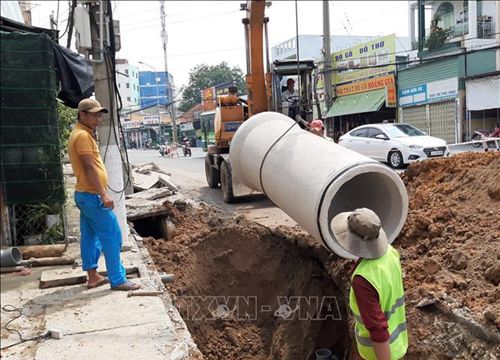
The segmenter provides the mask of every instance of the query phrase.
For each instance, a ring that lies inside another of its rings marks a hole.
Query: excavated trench
[[[175,274],[176,280],[168,286],[169,292],[206,359],[312,359],[317,348],[329,348],[341,359],[348,359],[347,352],[351,344],[352,327],[348,326],[346,305],[352,261],[341,259],[330,253],[299,229],[284,227],[271,230],[240,217],[227,218],[206,205],[195,209],[189,206],[183,211],[171,206],[167,217],[138,221],[134,227],[142,234],[159,271]],[[402,176],[409,196],[409,214],[405,225],[394,245],[400,253],[405,276],[406,309],[410,342],[406,359],[455,359],[492,360],[500,358],[500,251],[500,229],[497,215],[500,211],[500,186],[497,178],[500,168],[500,153],[467,153],[411,165]],[[331,299],[324,303],[317,299]]]
[[[315,352],[321,348],[328,348],[341,360],[349,346],[345,289],[341,290],[324,266],[319,254],[324,255],[326,251],[302,233],[286,230],[286,234],[270,230],[242,217],[225,218],[210,208],[193,209],[189,207],[182,212],[173,207],[167,217],[173,226],[163,226],[166,219],[159,217],[134,223],[134,228],[142,235],[159,271],[175,274],[176,280],[167,286],[175,305],[179,310],[200,350],[206,359],[315,359]]]

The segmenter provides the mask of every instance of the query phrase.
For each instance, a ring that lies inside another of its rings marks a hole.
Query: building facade
[[[173,82],[173,78],[169,73],[166,77],[166,72],[146,71],[139,71],[140,102],[141,108],[145,108],[157,105],[166,105],[172,103],[172,97],[170,93],[170,84],[173,90],[174,87]]]
[[[406,51],[397,46],[398,41],[394,33],[373,39],[342,50],[333,52],[332,57],[332,73],[323,75],[331,77],[332,88],[331,92],[334,98],[333,104],[324,115],[328,136],[333,137],[335,140],[344,133],[360,125],[388,121],[396,121],[397,114],[396,109],[396,62],[397,54]]]
[[[409,7],[410,32],[413,48],[407,60],[411,63],[398,71],[398,107],[400,120],[413,125],[432,135],[445,139],[449,143],[458,143],[469,140],[476,129],[492,130],[500,120],[500,52],[497,45],[500,43],[499,10],[500,3],[492,1],[413,1]]]
[[[118,90],[122,101],[122,113],[132,111],[138,109],[140,104],[139,86],[139,72],[138,67],[131,64],[125,59],[116,59],[116,74]]]

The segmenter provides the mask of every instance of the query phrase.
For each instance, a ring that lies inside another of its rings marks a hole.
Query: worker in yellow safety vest
[[[408,339],[401,266],[398,252],[389,244],[379,218],[371,209],[361,208],[350,212],[344,212],[337,215],[331,220],[331,229],[340,246],[350,253],[359,258],[353,270],[351,287],[349,297],[350,307],[355,319],[355,334],[357,354],[358,358],[369,360],[393,360],[402,358],[406,353],[408,346]]]

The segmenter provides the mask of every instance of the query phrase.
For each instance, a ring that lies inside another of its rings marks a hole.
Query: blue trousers
[[[120,254],[122,243],[122,237],[120,228],[116,217],[111,209],[105,208],[100,195],[84,192],[79,192],[75,191],[75,202],[80,211],[80,227],[81,237],[80,244],[82,263],[82,267],[84,271],[97,269],[101,250],[104,254],[107,274],[111,287],[118,286],[126,281],[126,273],[120,259]]]

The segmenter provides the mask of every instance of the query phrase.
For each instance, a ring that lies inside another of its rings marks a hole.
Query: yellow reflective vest
[[[357,275],[361,276],[369,282],[378,292],[381,309],[384,313],[388,324],[388,331],[390,335],[389,341],[392,360],[401,359],[405,354],[408,347],[408,340],[404,301],[404,291],[402,281],[402,272],[399,257],[399,253],[390,244],[386,254],[379,258],[375,259],[362,259],[352,275],[352,278]],[[358,352],[362,358],[367,360],[376,359],[376,357],[368,329],[364,326],[352,287],[349,296],[350,302],[350,306],[355,318],[355,334]]]

